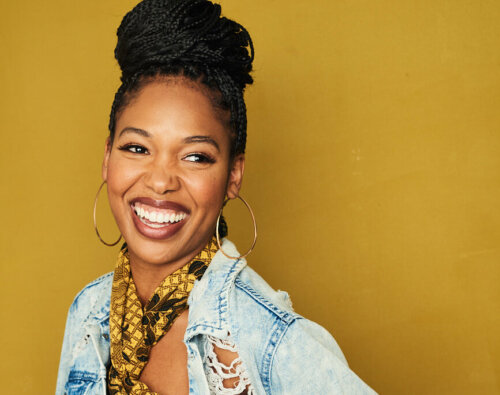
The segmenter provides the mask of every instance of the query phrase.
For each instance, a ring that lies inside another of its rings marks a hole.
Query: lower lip
[[[167,224],[159,228],[154,228],[149,226],[141,221],[135,212],[135,211],[131,206],[133,221],[135,226],[138,231],[144,236],[151,239],[157,239],[157,240],[170,238],[178,232],[182,228],[185,223],[186,218],[178,222],[174,223]]]

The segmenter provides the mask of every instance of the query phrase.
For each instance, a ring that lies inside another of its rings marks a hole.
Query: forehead
[[[117,119],[117,132],[126,127],[132,127],[146,130],[154,135],[165,134],[172,136],[176,134],[209,134],[220,138],[225,137],[229,138],[230,132],[229,123],[226,118],[230,117],[226,114],[221,114],[221,110],[216,108],[208,91],[208,87],[204,87],[201,83],[180,77],[163,77],[147,83],[132,97]]]

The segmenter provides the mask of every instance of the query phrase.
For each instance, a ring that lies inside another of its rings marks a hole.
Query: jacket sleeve
[[[332,336],[321,326],[304,318],[300,318],[291,323],[281,340],[274,357],[271,372],[270,386],[272,394],[344,394],[348,395],[367,394],[377,394],[369,387],[349,368],[346,360],[339,346]]]

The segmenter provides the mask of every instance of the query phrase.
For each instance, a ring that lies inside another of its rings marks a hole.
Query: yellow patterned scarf
[[[200,253],[187,264],[165,278],[156,290],[144,309],[138,297],[135,285],[131,274],[128,250],[125,246],[120,252],[114,274],[111,299],[110,315],[111,363],[108,374],[108,387],[110,394],[156,394],[138,379],[148,360],[151,348],[157,343],[170,328],[175,320],[187,307],[187,299],[196,279],[202,276],[218,249],[215,236]]]

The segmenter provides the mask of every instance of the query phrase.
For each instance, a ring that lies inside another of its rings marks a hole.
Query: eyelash
[[[200,153],[193,153],[184,157],[184,159],[191,157],[197,157],[201,159],[199,160],[190,161],[190,162],[199,163],[215,163],[215,160],[211,157],[207,155]]]
[[[135,154],[139,154],[144,155],[149,153],[147,149],[141,145],[135,144],[127,144],[119,147],[119,149],[123,151],[127,151]],[[211,157],[205,154],[199,153],[192,153],[186,156],[182,159],[186,159],[192,157],[197,157],[199,160],[187,160],[194,163],[215,163],[215,160]],[[137,152],[138,149],[145,152]]]
[[[125,144],[127,145],[120,146],[119,149],[123,151],[128,151],[132,153],[143,154],[147,154],[148,152],[146,148],[140,145],[136,144]],[[140,149],[146,151],[144,152],[137,152],[137,149]],[[131,150],[134,149],[135,149],[135,151]]]

